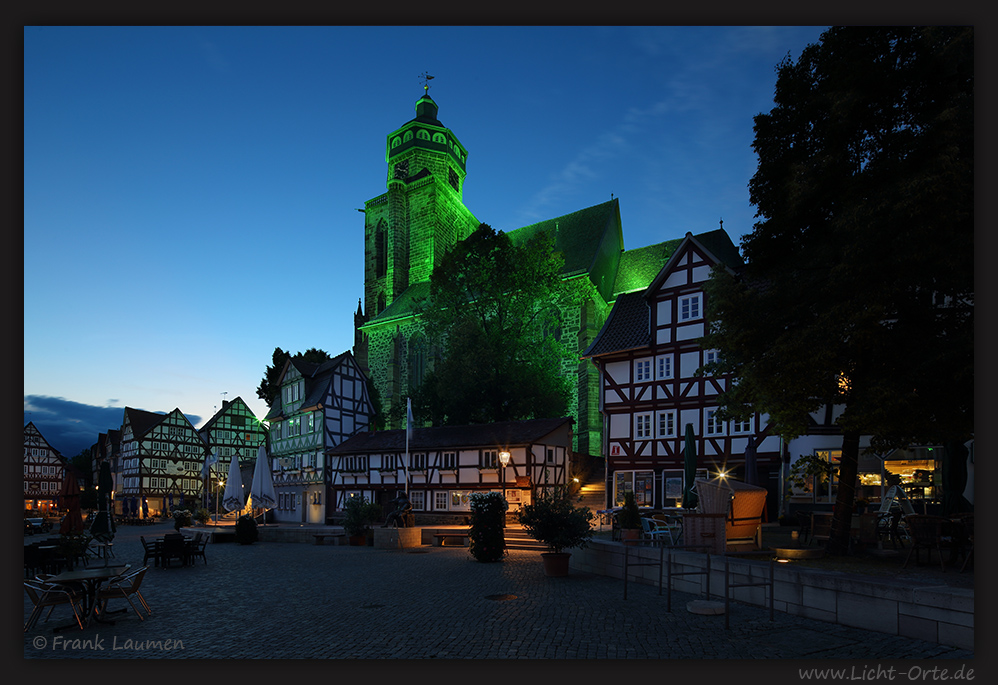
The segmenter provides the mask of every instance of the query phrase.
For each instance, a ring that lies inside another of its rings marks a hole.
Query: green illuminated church
[[[399,428],[409,390],[418,386],[436,354],[424,341],[412,305],[429,295],[430,274],[451,246],[470,235],[482,222],[462,203],[468,153],[455,134],[438,120],[438,106],[426,93],[415,103],[415,117],[386,137],[387,191],[365,203],[365,266],[364,303],[355,314],[355,358],[378,389],[390,427]],[[591,363],[580,358],[600,330],[618,294],[646,289],[682,240],[678,239],[632,250],[624,249],[618,200],[613,200],[506,232],[514,242],[525,241],[539,232],[553,233],[556,250],[565,256],[563,277],[574,289],[573,305],[562,309],[558,339],[574,362],[566,363],[562,371],[577,388],[573,408],[575,452],[599,456],[603,454],[598,375]]]

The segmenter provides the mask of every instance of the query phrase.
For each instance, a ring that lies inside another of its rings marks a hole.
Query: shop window
[[[655,477],[654,471],[648,470],[644,471],[617,471],[613,473],[614,485],[614,506],[618,507],[623,505],[626,492],[633,492],[638,506],[653,507],[653,493]]]

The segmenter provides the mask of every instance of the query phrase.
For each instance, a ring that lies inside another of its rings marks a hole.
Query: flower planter
[[[547,552],[541,554],[544,567],[545,575],[549,577],[564,577],[569,575],[569,563],[570,553],[562,552]]]
[[[642,529],[632,529],[626,528],[621,530],[621,539],[625,545],[637,545],[642,537]]]

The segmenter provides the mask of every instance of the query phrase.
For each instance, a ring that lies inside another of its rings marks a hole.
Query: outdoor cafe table
[[[86,620],[83,626],[88,626],[96,611],[97,596],[102,584],[108,580],[123,573],[130,567],[125,565],[97,567],[64,572],[48,578],[46,582],[54,584],[79,584],[84,590]],[[54,632],[75,625],[75,623],[55,628]],[[107,623],[114,623],[98,616],[96,620]]]

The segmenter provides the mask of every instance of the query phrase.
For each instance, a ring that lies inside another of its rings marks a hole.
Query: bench
[[[340,538],[345,537],[345,533],[321,533],[319,534],[313,534],[315,541],[314,545],[323,545],[326,538]]]
[[[450,532],[446,533],[434,533],[433,536],[435,539],[435,546],[445,546],[444,541],[450,538],[458,539],[460,546],[465,546],[464,541],[465,539],[469,539],[469,533],[465,532]],[[445,545],[449,547],[453,545]]]

